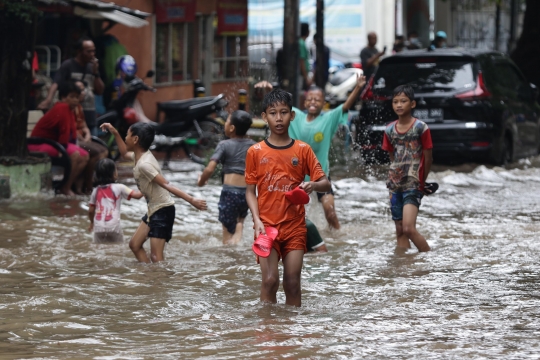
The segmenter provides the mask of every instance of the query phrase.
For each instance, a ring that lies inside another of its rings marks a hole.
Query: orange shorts
[[[273,226],[278,230],[278,234],[273,244],[273,248],[278,252],[278,261],[286,256],[290,252],[294,250],[303,250],[305,254],[307,251],[306,240],[307,242],[307,229],[305,223],[305,217],[300,219],[296,219],[292,221],[283,222]],[[272,226],[265,224],[265,226]]]

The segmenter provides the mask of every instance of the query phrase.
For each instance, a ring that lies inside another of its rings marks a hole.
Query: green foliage
[[[0,13],[4,13],[7,18],[18,18],[28,23],[32,23],[34,18],[41,13],[38,9],[35,0],[0,0]]]

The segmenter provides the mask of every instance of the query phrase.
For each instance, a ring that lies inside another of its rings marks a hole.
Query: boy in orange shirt
[[[313,191],[326,192],[330,190],[330,184],[325,175],[320,164],[310,146],[303,142],[291,139],[288,133],[290,122],[294,120],[295,114],[292,110],[292,99],[290,94],[277,88],[264,97],[262,117],[269,127],[270,135],[267,139],[250,147],[247,153],[245,177],[247,186],[246,199],[253,217],[255,237],[265,233],[265,227],[273,227],[279,230],[269,257],[259,259],[262,275],[262,280],[260,296],[261,301],[277,303],[276,295],[279,285],[278,261],[282,258],[284,270],[283,283],[287,305],[301,306],[301,288],[300,284],[303,256],[306,251],[306,230],[304,205],[295,205],[285,198],[285,193],[299,186],[309,194]],[[310,175],[311,182],[303,182],[305,175]]]

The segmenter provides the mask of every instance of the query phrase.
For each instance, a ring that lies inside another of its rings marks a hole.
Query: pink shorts
[[[29,144],[27,149],[31,152],[43,152],[47,154],[52,157],[58,157],[59,153],[54,147],[48,144]],[[73,153],[78,152],[80,156],[88,156],[89,154],[88,152],[75,144],[69,143],[66,149],[68,155],[72,155]]]

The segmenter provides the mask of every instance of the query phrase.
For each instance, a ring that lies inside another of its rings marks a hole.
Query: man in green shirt
[[[312,82],[309,76],[309,71],[310,67],[309,60],[309,53],[305,42],[310,32],[308,23],[301,23],[301,30],[299,42],[299,66],[298,91],[301,95],[305,91],[311,86]]]
[[[339,126],[348,124],[348,111],[356,102],[362,89],[366,82],[365,76],[358,76],[355,88],[344,103],[336,108],[321,114],[325,102],[324,91],[317,87],[311,87],[307,93],[304,105],[307,111],[307,113],[293,107],[296,116],[289,126],[289,134],[291,138],[300,140],[306,142],[311,146],[325,173],[329,178],[329,153],[331,141]],[[330,226],[336,229],[340,229],[340,224],[335,211],[334,200],[334,193],[332,191],[325,193],[317,193],[318,199],[322,204],[326,218]],[[265,81],[255,84],[255,88],[264,88],[271,89],[272,85]]]

